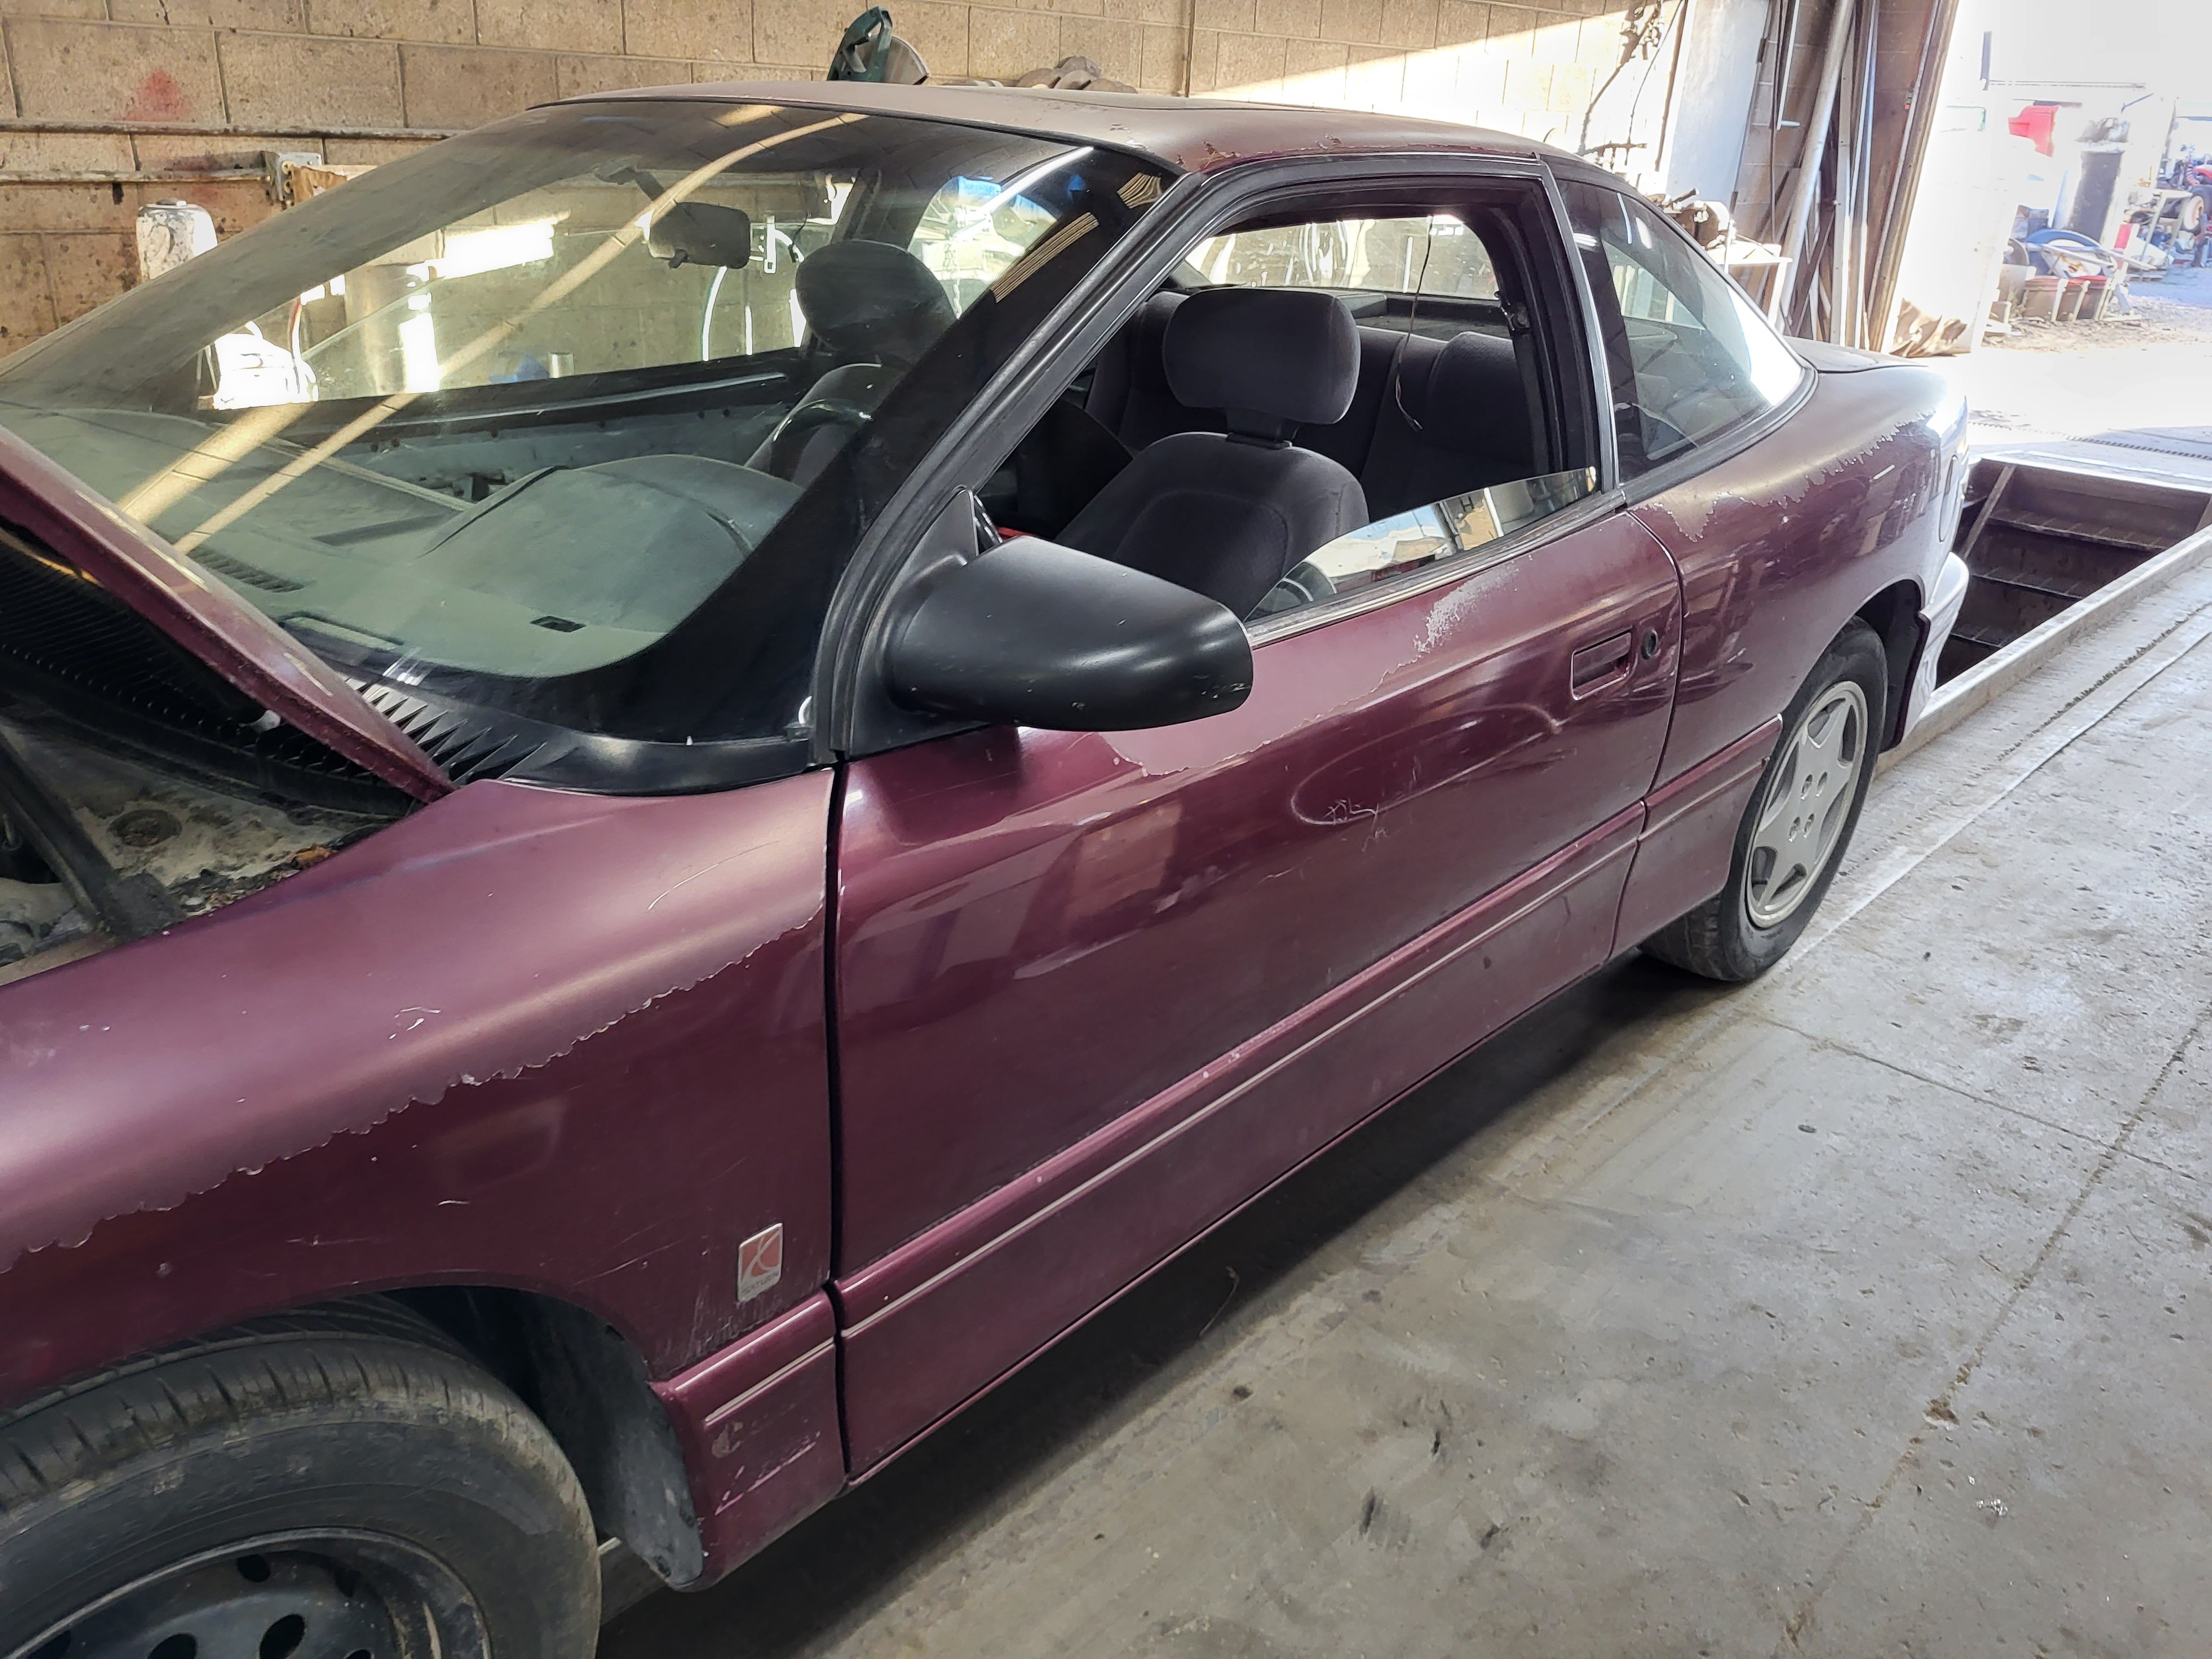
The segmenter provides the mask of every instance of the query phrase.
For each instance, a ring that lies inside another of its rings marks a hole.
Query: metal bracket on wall
[[[339,125],[256,125],[251,129],[199,123],[154,122],[0,118],[0,134],[105,135],[236,138],[255,137],[335,140],[412,140],[427,142],[460,135],[465,129],[434,128],[356,127]]]
[[[319,150],[264,150],[253,152],[206,155],[161,167],[118,169],[83,169],[10,172],[0,177],[0,185],[62,186],[111,185],[118,191],[125,185],[187,185],[210,182],[259,182],[272,203],[288,208],[370,168],[367,165],[328,163]],[[435,134],[410,135],[431,143]]]
[[[154,167],[103,169],[9,170],[0,181],[6,185],[66,186],[108,185],[117,190],[131,185],[259,181],[277,204],[289,205],[363,167],[325,164],[323,151],[257,149],[216,151]],[[225,138],[293,138],[329,142],[352,140],[433,142],[458,135],[452,129],[259,127],[250,135],[238,129],[204,124],[0,118],[0,135],[39,135]],[[304,167],[335,176],[301,189],[295,171]]]
[[[264,167],[240,165],[199,167],[167,167],[100,170],[13,171],[0,178],[0,184],[9,185],[82,185],[147,184],[186,184],[194,182],[267,180]]]

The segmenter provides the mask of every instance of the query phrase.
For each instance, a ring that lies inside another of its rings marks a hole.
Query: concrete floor
[[[1971,436],[1977,444],[2052,439],[2087,439],[2103,433],[2153,428],[2203,429],[2212,416],[2212,266],[2177,270],[2157,282],[2139,282],[2132,290],[2137,315],[2084,325],[2023,323],[2021,337],[1991,340],[1967,356],[1927,360],[1951,374],[1966,393],[1973,415]]]
[[[658,1595],[611,1628],[605,1656],[1149,1655],[1194,1659],[1501,1655],[2203,1656],[2212,1650],[2212,961],[2202,942],[2212,914],[2212,571],[2158,592],[1881,781],[1842,878],[1798,952],[1761,983],[1725,994],[1636,958],[1554,1000],[1200,1246],[922,1447],[703,1595]]]

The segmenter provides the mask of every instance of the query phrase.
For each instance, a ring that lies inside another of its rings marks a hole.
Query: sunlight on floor
[[[2014,342],[1995,342],[1967,356],[1936,360],[1964,386],[1974,413],[1972,438],[1978,443],[2049,438],[2082,438],[2109,431],[2144,428],[2202,427],[2212,423],[2212,269],[2175,272],[2160,283],[2139,284],[2133,295],[2141,320],[2044,325]]]

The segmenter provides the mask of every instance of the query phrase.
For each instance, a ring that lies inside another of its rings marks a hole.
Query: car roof
[[[568,101],[642,99],[786,104],[878,114],[934,118],[1136,151],[1182,171],[1209,173],[1254,160],[1320,155],[1382,155],[1414,152],[1545,158],[1583,169],[1589,165],[1568,153],[1516,135],[1454,123],[1354,111],[1151,94],[963,85],[893,85],[837,82],[747,82],[611,92]]]

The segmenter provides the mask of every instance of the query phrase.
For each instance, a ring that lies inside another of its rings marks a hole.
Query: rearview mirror
[[[1165,580],[1055,544],[1024,537],[1007,543],[941,577],[892,637],[886,659],[887,683],[898,701],[929,713],[1054,730],[1116,732],[1179,723],[1234,709],[1249,696],[1254,672],[1250,642],[1240,620],[1223,605]]]
[[[653,217],[646,232],[648,252],[675,268],[687,264],[740,269],[749,263],[751,251],[751,221],[743,210],[712,203],[678,202]]]

